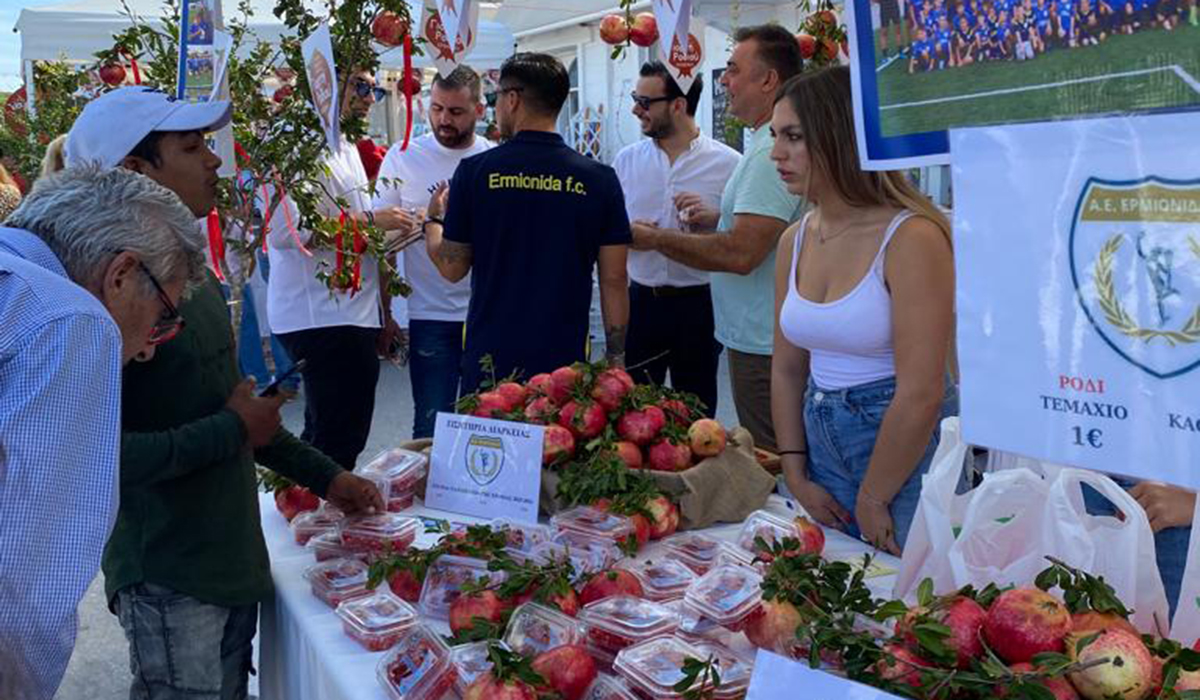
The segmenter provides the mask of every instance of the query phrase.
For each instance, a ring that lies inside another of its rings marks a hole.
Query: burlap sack
[[[680,505],[681,515],[680,529],[697,529],[721,522],[741,522],[752,512],[763,507],[770,493],[775,489],[776,479],[759,465],[754,455],[753,441],[748,431],[739,427],[730,431],[730,444],[720,455],[704,460],[692,468],[682,472],[645,471],[655,480],[658,487]],[[553,514],[564,506],[557,498],[558,474],[548,469],[542,469],[540,507],[542,514]],[[402,448],[429,454],[432,440],[419,440],[400,444]],[[424,493],[423,481],[417,493]]]

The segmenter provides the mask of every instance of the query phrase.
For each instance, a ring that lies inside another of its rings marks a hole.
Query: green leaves
[[[1052,565],[1038,574],[1035,580],[1035,585],[1046,592],[1055,587],[1061,588],[1063,600],[1069,611],[1073,613],[1090,610],[1102,613],[1112,613],[1127,619],[1131,613],[1117,596],[1114,590],[1104,579],[1070,566],[1055,557],[1047,557]]]
[[[719,665],[714,656],[710,655],[704,660],[693,657],[687,657],[681,667],[684,677],[673,686],[673,690],[681,694],[685,700],[711,700],[720,687]]]
[[[533,670],[531,659],[520,654],[506,649],[498,643],[493,642],[488,645],[488,656],[493,665],[491,673],[496,680],[503,682],[515,680],[523,682],[535,688],[548,685],[546,679]]]

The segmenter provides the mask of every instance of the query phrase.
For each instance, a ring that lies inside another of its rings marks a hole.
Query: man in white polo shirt
[[[633,113],[640,121],[642,132],[648,138],[621,149],[613,163],[623,190],[629,219],[670,229],[680,225],[676,199],[689,194],[715,208],[719,206],[723,190],[741,156],[734,150],[701,133],[694,118],[704,86],[699,75],[685,96],[661,61],[644,63],[633,99]],[[713,308],[708,272],[679,263],[653,250],[629,252],[630,312],[626,362],[639,380],[647,376],[653,383],[664,384],[669,370],[671,386],[695,394],[703,401],[710,416],[715,414],[717,398],[717,371],[722,346],[714,336]]]
[[[437,411],[451,411],[458,394],[465,322],[470,298],[470,277],[450,283],[439,272],[420,243],[401,253],[406,276],[413,290],[408,299],[410,353],[409,364],[414,404],[413,439],[432,437]],[[431,132],[415,140],[403,151],[398,143],[390,148],[380,169],[375,207],[400,206],[425,208],[438,185],[449,181],[461,160],[491,148],[494,144],[475,134],[476,123],[484,115],[480,76],[468,65],[460,65],[447,77],[436,76],[432,85],[429,111]],[[397,179],[399,183],[388,183],[387,179]]]
[[[377,350],[383,324],[381,304],[378,262],[365,256],[361,262],[361,288],[352,295],[349,290],[332,291],[318,276],[319,271],[332,269],[336,254],[331,247],[308,231],[291,232],[291,223],[299,217],[293,201],[287,199],[274,211],[269,226],[268,245],[271,274],[268,283],[268,319],[292,360],[307,362],[302,372],[305,401],[305,427],[301,437],[350,471],[368,440],[380,368]],[[343,136],[339,150],[327,153],[325,163],[330,172],[322,181],[329,195],[346,200],[345,225],[371,223],[398,236],[407,234],[412,225],[412,216],[395,206],[372,209],[366,174],[357,147]],[[348,71],[342,113],[364,118],[382,91],[369,71]],[[322,197],[322,214],[337,221],[344,215],[329,197]]]

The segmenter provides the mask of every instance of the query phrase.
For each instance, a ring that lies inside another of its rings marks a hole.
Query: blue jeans
[[[1164,529],[1155,534],[1156,559],[1169,605],[1170,615],[1174,615],[1181,589],[1192,529],[1191,527],[1174,527]],[[1114,516],[1117,509],[1108,499],[1085,483],[1082,487],[1085,510],[1092,515]],[[1110,475],[1121,487],[1127,490],[1138,482]]]
[[[258,604],[231,608],[211,605],[156,584],[144,583],[125,588],[117,593],[117,614],[129,644],[132,681],[129,700],[246,700],[249,673],[252,669],[252,641],[256,632]]]
[[[292,362],[285,349],[274,334],[270,334],[270,345],[275,364],[275,376],[268,371],[262,348],[260,330],[251,287],[247,284],[244,288],[242,305],[243,311],[238,348],[238,358],[240,370],[245,377],[254,378],[260,387],[264,387],[272,381],[274,377],[281,375],[291,367]],[[284,390],[294,390],[299,386],[300,378],[297,374],[283,383]]]
[[[808,451],[808,478],[824,488],[850,513],[854,513],[859,488],[865,477],[884,415],[894,397],[896,384],[893,377],[842,390],[827,391],[820,389],[810,381],[805,397],[804,414]],[[940,439],[940,430],[936,427],[925,452],[917,466],[889,506],[894,525],[896,542],[903,548],[919,500],[922,476],[927,472]],[[941,418],[958,414],[957,390],[948,381]],[[856,538],[862,535],[854,523],[847,527],[847,534]]]
[[[413,439],[429,438],[433,436],[436,412],[451,412],[458,395],[460,381],[464,323],[455,321],[410,320],[409,329],[410,348],[409,365],[414,405]]]

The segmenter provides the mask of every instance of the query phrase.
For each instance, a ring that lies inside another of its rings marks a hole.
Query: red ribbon
[[[351,297],[361,290],[362,284],[362,255],[365,251],[367,246],[365,237],[360,232],[357,220],[351,216],[350,219],[353,236],[353,250],[355,254],[352,273],[352,278]]]
[[[142,84],[138,64],[136,58],[127,49],[121,48],[118,50],[127,57],[130,62],[134,81],[135,84],[140,85]]]
[[[405,96],[406,112],[406,119],[405,134],[402,145],[400,150],[405,151],[408,147],[414,121],[413,108],[412,61],[413,41],[410,31],[404,36],[403,53],[403,65],[404,75],[402,89]]]
[[[335,236],[335,276],[341,274],[344,268],[345,258],[344,243],[343,232],[346,220],[346,212],[343,210],[340,215],[338,229]]]
[[[250,157],[243,147],[239,142],[235,141],[234,144],[235,152],[235,156],[240,159],[245,167],[250,168],[252,162]],[[263,229],[262,234],[262,253],[268,253],[268,244],[267,237],[269,233],[269,222],[265,217],[264,211]],[[267,207],[269,203],[269,196],[265,182],[261,186],[261,192],[263,207]],[[252,203],[248,202],[248,206],[252,206]]]
[[[212,209],[207,216],[207,224],[208,240],[213,268],[218,279],[223,283],[225,280],[220,264],[225,258],[225,248],[220,225],[220,220],[216,209]]]

